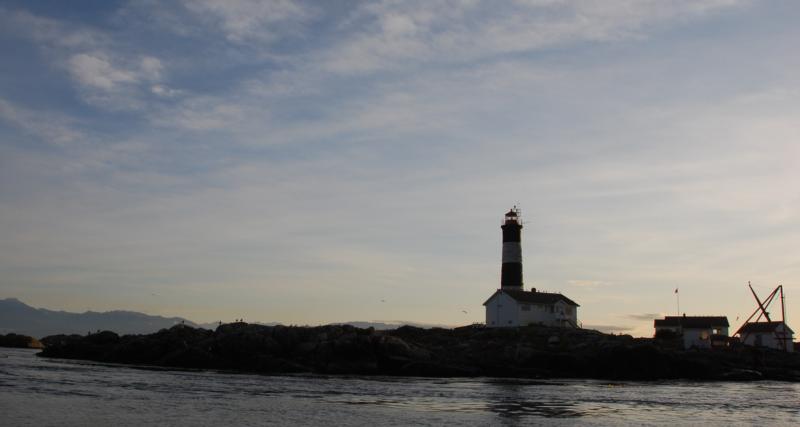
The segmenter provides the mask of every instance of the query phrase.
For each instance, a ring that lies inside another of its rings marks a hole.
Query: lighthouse
[[[579,305],[569,298],[559,293],[544,292],[533,289],[526,292],[523,288],[523,278],[521,248],[521,231],[523,227],[519,209],[515,206],[504,215],[502,226],[502,252],[501,285],[484,303],[487,327],[515,327],[533,325],[560,327],[579,327],[577,313]]]
[[[506,290],[523,290],[523,277],[522,262],[521,239],[521,231],[523,227],[520,216],[520,211],[515,205],[510,211],[505,214],[503,223],[501,227],[502,231],[502,256],[501,279],[501,289]]]

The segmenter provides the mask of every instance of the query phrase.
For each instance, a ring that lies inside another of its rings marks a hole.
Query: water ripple
[[[662,425],[679,423],[715,425],[756,424],[791,425],[800,423],[800,385],[770,382],[748,383],[720,383],[674,382],[640,383],[578,380],[540,381],[486,378],[468,379],[447,379],[305,375],[267,376],[188,370],[170,370],[36,358],[32,352],[8,350],[0,360],[0,408],[4,415],[4,425],[48,425],[57,419],[60,425],[186,425],[199,426],[232,425],[320,425],[343,424],[386,425],[486,425],[547,420],[548,424],[573,425]]]

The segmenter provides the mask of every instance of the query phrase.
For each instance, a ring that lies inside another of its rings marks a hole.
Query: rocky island
[[[241,322],[221,325],[214,331],[182,325],[146,335],[120,335],[107,331],[85,335],[57,335],[42,339],[45,348],[38,356],[178,368],[231,370],[268,374],[302,373],[449,377],[460,376],[484,376],[530,378],[589,378],[613,380],[651,380],[674,379],[709,380],[771,380],[800,381],[800,355],[750,347],[700,351],[686,350],[674,339],[633,338],[626,335],[611,335],[592,330],[555,328],[537,326],[492,329],[477,325],[450,329],[427,329],[405,326],[393,330],[379,331],[342,325],[312,327],[255,325]]]

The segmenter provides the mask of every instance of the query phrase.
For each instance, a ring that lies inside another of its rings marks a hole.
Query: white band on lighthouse
[[[522,263],[521,246],[520,242],[504,242],[502,249],[502,263]]]

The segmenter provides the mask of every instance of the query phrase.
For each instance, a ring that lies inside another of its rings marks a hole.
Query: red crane
[[[746,325],[747,325],[754,316],[758,315],[753,323],[757,323],[763,316],[767,322],[772,322],[770,314],[767,310],[772,302],[774,302],[776,296],[780,294],[781,312],[781,323],[783,323],[784,333],[779,334],[776,329],[775,334],[776,340],[782,343],[783,349],[788,352],[789,346],[793,344],[785,331],[786,326],[785,321],[785,303],[782,285],[779,285],[762,301],[755,292],[750,282],[748,282],[748,286],[759,307],[746,319],[744,323],[739,329],[740,330]],[[746,335],[741,337],[743,343],[747,337],[748,333],[744,333]]]

